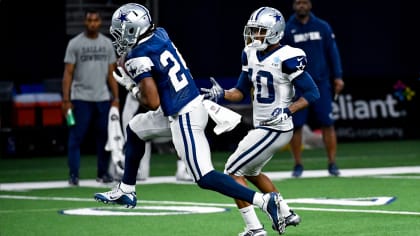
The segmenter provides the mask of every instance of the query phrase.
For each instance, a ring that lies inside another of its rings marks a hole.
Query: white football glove
[[[204,95],[204,99],[208,99],[213,101],[217,103],[217,102],[222,100],[224,98],[225,92],[224,90],[213,77],[210,77],[210,80],[213,85],[211,88],[201,88],[201,91],[205,93],[202,94]]]
[[[130,92],[135,96],[136,96],[139,91],[139,90],[135,82],[131,78],[124,70],[121,66],[117,66],[116,70],[113,71],[113,75],[116,80],[119,84],[123,86]]]
[[[275,126],[279,124],[290,117],[292,115],[289,109],[287,108],[280,108],[277,113],[268,119],[261,121],[260,124],[262,126]]]

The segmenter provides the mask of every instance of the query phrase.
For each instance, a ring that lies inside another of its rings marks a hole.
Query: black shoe
[[[296,166],[295,164],[292,174],[293,177],[300,177],[302,175],[304,168],[302,164],[297,164]]]
[[[330,175],[335,176],[339,176],[340,174],[340,172],[338,166],[334,163],[330,163],[328,166],[328,171]]]
[[[96,180],[97,182],[102,183],[111,183],[115,180],[108,174],[106,174],[101,177],[97,177]]]
[[[72,175],[69,177],[69,181],[68,182],[70,186],[79,186],[79,178],[76,176]]]

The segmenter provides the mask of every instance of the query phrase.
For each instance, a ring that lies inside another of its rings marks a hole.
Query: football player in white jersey
[[[113,14],[111,22],[110,32],[114,39],[113,43],[119,56],[124,56],[123,65],[118,66],[115,73],[117,81],[138,98],[141,104],[157,112],[151,113],[147,124],[139,123],[136,115],[130,122],[127,128],[127,137],[125,153],[125,165],[123,179],[116,188],[111,191],[95,194],[94,199],[106,203],[115,203],[135,208],[137,202],[136,189],[136,178],[140,160],[143,155],[147,138],[153,134],[156,119],[168,119],[173,142],[178,155],[185,163],[191,176],[200,188],[212,190],[227,196],[253,204],[261,208],[269,217],[275,229],[280,232],[284,227],[285,221],[280,211],[280,200],[278,192],[263,193],[257,192],[238,183],[230,176],[214,169],[211,159],[211,153],[205,130],[208,120],[208,113],[203,103],[201,95],[185,62],[164,28],[154,26],[152,19],[147,8],[139,4],[133,3],[127,3],[118,8]]]
[[[255,185],[261,192],[279,192],[276,187],[268,177],[260,172],[277,151],[291,140],[293,132],[292,114],[297,111],[306,107],[312,102],[319,98],[319,91],[312,78],[305,70],[306,56],[303,50],[278,43],[283,35],[285,24],[284,16],[276,9],[268,7],[261,7],[252,13],[244,29],[245,47],[242,54],[242,71],[235,87],[225,90],[212,78],[212,88],[201,88],[207,98],[217,102],[223,99],[233,102],[241,101],[247,95],[251,95],[253,108],[253,123],[254,127],[240,142],[234,153],[230,156],[225,165],[225,172],[232,176],[237,182],[246,186],[246,179]],[[245,231],[238,235],[254,235],[263,236],[267,234],[255,213],[253,206],[242,200],[234,199],[246,224]],[[279,193],[281,212],[285,222],[284,227],[300,224],[301,218],[290,209]],[[301,97],[294,99],[294,86],[304,91]],[[285,228],[279,230],[280,234],[284,233]]]

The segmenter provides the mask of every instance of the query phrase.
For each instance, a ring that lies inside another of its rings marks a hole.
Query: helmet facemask
[[[244,34],[244,37],[245,45],[249,47],[253,47],[261,51],[266,49],[268,45],[267,42],[267,38],[269,37],[267,34],[267,29],[263,27],[247,26],[245,26],[243,36]]]

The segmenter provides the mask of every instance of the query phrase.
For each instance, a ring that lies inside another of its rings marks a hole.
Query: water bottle
[[[74,115],[72,109],[68,109],[67,112],[66,118],[67,124],[67,126],[71,126],[75,125],[75,120]]]

